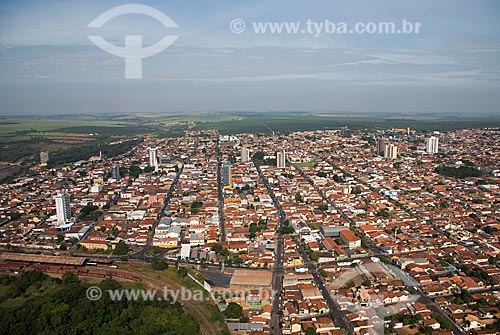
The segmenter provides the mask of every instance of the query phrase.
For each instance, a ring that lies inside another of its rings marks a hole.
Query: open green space
[[[209,129],[217,129],[223,134],[247,132],[259,133],[282,132],[337,129],[346,127],[352,129],[375,129],[410,128],[414,130],[447,130],[478,127],[500,127],[500,117],[493,118],[477,115],[462,115],[434,114],[411,116],[397,116],[385,113],[375,114],[347,115],[343,113],[337,114],[296,112],[279,112],[256,113],[234,113],[241,119],[229,120],[217,122],[197,122],[194,130]]]
[[[50,118],[39,119],[33,118],[2,118],[0,121],[0,141],[8,141],[21,140],[31,136],[37,135],[44,136],[44,132],[49,132],[61,129],[84,127],[98,127],[127,127],[127,124],[121,124],[116,121],[88,120],[84,120],[65,118],[54,119]],[[78,131],[75,131],[75,133],[82,133]],[[86,130],[88,128],[82,128]]]

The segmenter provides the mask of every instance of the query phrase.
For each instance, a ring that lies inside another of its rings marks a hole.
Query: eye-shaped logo
[[[124,47],[119,47],[104,40],[102,36],[95,35],[91,35],[87,37],[97,46],[103,50],[113,55],[125,58],[125,79],[142,79],[142,59],[156,54],[162,51],[171,45],[179,36],[170,35],[164,36],[161,40],[154,44],[146,47],[142,46],[142,35],[126,35],[125,40]],[[178,28],[177,24],[162,12],[152,7],[140,4],[125,4],[110,9],[100,15],[88,24],[88,28],[100,28],[107,22],[115,17],[127,14],[142,14],[154,18],[167,28]]]

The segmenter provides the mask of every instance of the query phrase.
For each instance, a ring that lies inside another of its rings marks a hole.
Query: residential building
[[[56,194],[55,200],[56,208],[57,222],[58,224],[62,224],[66,223],[66,221],[70,219],[71,215],[70,200],[70,196],[67,194],[63,192]]]
[[[114,164],[112,168],[112,178],[113,178],[118,181],[121,178],[120,173],[120,166],[118,164]]]
[[[228,161],[224,163],[223,168],[223,178],[224,186],[230,186],[232,183],[232,170],[231,163]]]
[[[393,159],[397,159],[398,149],[395,145],[391,144],[386,144],[384,147],[384,157],[386,158]]]
[[[426,152],[429,154],[436,154],[438,151],[439,142],[439,138],[435,137],[436,136],[431,136],[431,137],[427,139]]]
[[[149,164],[151,167],[155,167],[155,170],[158,166],[158,148],[148,148],[149,154]]]
[[[280,152],[277,152],[276,157],[277,167],[280,168],[285,168],[286,166],[286,159],[285,150],[284,150]]]
[[[382,136],[381,138],[377,138],[376,143],[376,151],[377,155],[383,156],[384,154],[385,144],[386,146],[385,140]]]
[[[47,163],[49,159],[49,152],[47,151],[43,151],[41,152],[40,153],[40,164],[43,165],[47,165]]]
[[[248,148],[244,147],[242,147],[241,150],[241,162],[244,163],[248,162],[250,158],[250,152]]]

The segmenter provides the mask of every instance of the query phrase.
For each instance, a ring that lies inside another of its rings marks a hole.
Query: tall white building
[[[158,148],[148,148],[149,154],[149,164],[151,167],[155,167],[155,170],[158,166],[158,156],[157,152]]]
[[[249,161],[250,157],[250,152],[248,148],[244,147],[242,147],[241,150],[241,162],[244,163]]]
[[[438,150],[439,142],[439,138],[432,136],[431,137],[427,139],[426,152],[429,154],[433,154],[438,153],[439,149]]]
[[[397,159],[398,149],[395,145],[391,144],[385,144],[384,151],[384,157],[392,159]]]
[[[70,197],[69,195],[62,192],[56,195],[55,200],[56,210],[57,220],[58,224],[62,224],[66,223],[66,221],[70,219],[71,215],[70,201]]]
[[[49,159],[49,152],[47,151],[43,151],[41,152],[40,153],[40,161],[41,165],[47,165],[47,163]]]
[[[286,159],[285,150],[284,150],[280,152],[277,152],[276,157],[277,163],[277,167],[280,168],[285,168],[286,166]]]

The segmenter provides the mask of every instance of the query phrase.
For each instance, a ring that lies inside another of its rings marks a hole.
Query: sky
[[[0,115],[30,114],[117,113],[151,112],[156,113],[234,111],[388,112],[400,114],[426,112],[476,114],[500,114],[500,2],[496,0],[382,0],[378,1],[358,0],[289,0],[145,1],[139,2],[163,13],[176,23],[177,28],[166,27],[154,18],[139,14],[128,14],[113,18],[99,28],[88,28],[89,23],[104,12],[127,1],[1,0],[0,8]],[[178,36],[172,45],[159,53],[142,60],[142,79],[125,79],[125,58],[109,54],[92,43],[88,35],[100,35],[111,43],[123,48],[126,35],[141,35],[144,45],[153,45],[167,35]],[[419,33],[404,34],[320,32],[316,33],[302,32],[308,21],[317,24],[328,22],[353,28],[356,23],[392,22],[399,28],[403,20],[420,24]],[[300,23],[298,33],[256,33],[253,25],[265,23]],[[246,30],[240,33],[231,32],[231,22],[236,19],[246,22]]]

